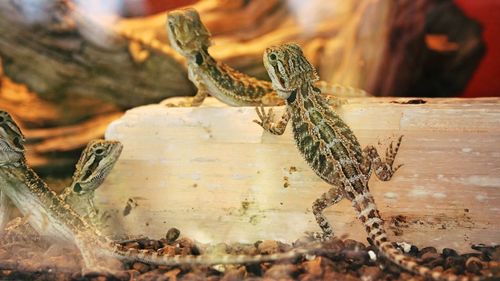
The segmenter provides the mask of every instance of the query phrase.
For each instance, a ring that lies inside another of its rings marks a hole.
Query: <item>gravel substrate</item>
[[[0,280],[178,280],[298,280],[358,280],[362,281],[381,280],[425,280],[420,277],[403,271],[383,259],[377,257],[376,250],[371,246],[349,239],[344,240],[334,239],[325,243],[322,250],[311,255],[299,257],[291,260],[240,265],[193,266],[186,265],[178,266],[157,266],[136,262],[125,262],[109,259],[103,261],[116,268],[122,268],[114,275],[104,275],[97,273],[88,273],[82,276],[81,270],[82,260],[77,250],[49,244],[29,231],[15,231],[4,234],[0,242]],[[500,270],[497,265],[500,260],[500,246],[475,245],[473,253],[459,254],[455,250],[446,248],[439,252],[433,247],[418,248],[405,243],[399,243],[400,248],[409,255],[418,258],[420,264],[439,270],[460,275],[491,276],[486,280],[500,280]],[[268,254],[289,251],[295,247],[304,246],[306,241],[295,241],[294,246],[271,240],[257,242],[253,244],[237,244],[197,245],[187,238],[177,238],[179,232],[172,230],[164,238],[157,240],[143,238],[126,242],[124,246],[132,248],[153,249],[165,255],[181,255],[206,253],[259,254]],[[496,261],[497,267],[491,267]]]

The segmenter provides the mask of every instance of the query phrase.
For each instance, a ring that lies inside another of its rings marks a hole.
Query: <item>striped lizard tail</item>
[[[418,275],[438,281],[477,281],[482,279],[476,276],[472,277],[466,276],[459,276],[451,274],[445,274],[441,272],[433,270],[427,267],[419,265],[415,258],[407,256],[402,253],[390,242],[389,242],[385,231],[383,227],[383,222],[377,209],[372,195],[368,192],[360,193],[352,200],[352,204],[358,215],[358,217],[365,227],[369,237],[374,244],[384,256],[394,263],[405,269]]]
[[[265,255],[250,255],[240,254],[236,255],[232,254],[186,255],[177,255],[173,256],[161,255],[157,252],[153,250],[133,249],[126,249],[122,246],[115,243],[111,243],[105,253],[108,255],[124,260],[133,260],[151,264],[172,266],[177,265],[205,265],[228,264],[235,264],[256,263],[273,261],[296,258],[301,255],[309,254],[322,249],[322,245],[320,243],[316,243],[308,247],[304,247],[293,249],[287,252]]]

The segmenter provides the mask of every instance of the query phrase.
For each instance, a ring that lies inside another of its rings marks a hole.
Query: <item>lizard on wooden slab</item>
[[[200,106],[208,94],[231,106],[284,105],[284,100],[277,95],[270,82],[258,79],[242,73],[221,62],[216,61],[209,53],[207,49],[211,46],[210,33],[202,22],[196,9],[188,8],[169,12],[167,16],[167,32],[171,46],[179,53],[187,59],[188,74],[189,78],[199,90],[187,106]],[[338,85],[330,85],[323,81],[317,81],[316,86],[321,87],[331,103],[340,103],[334,97],[358,97],[367,96],[366,92],[362,90]]]
[[[104,181],[113,168],[121,153],[123,146],[119,141],[109,140],[92,140],[83,151],[76,165],[71,185],[65,188],[60,195],[63,200],[82,216],[92,222],[96,227],[100,228],[105,227],[108,213],[101,212],[95,207],[94,200],[94,195],[95,191]]]
[[[2,150],[0,157],[0,189],[13,203],[23,215],[28,216],[29,223],[40,233],[46,233],[49,228],[50,234],[57,236],[58,241],[64,240],[68,243],[76,245],[82,254],[85,266],[84,271],[93,270],[108,272],[114,271],[101,265],[100,258],[111,256],[124,260],[132,260],[161,265],[180,265],[184,264],[193,265],[200,264],[205,265],[251,263],[270,261],[293,258],[320,250],[320,246],[317,243],[307,247],[296,248],[288,252],[265,255],[235,255],[227,254],[205,255],[185,255],[167,256],[151,250],[129,249],[103,235],[101,231],[79,214],[59,196],[49,188],[31,168],[27,166],[24,155],[24,137],[16,124],[7,112],[0,110],[0,146]]]
[[[296,44],[286,44],[266,49],[263,59],[274,88],[281,97],[286,100],[286,112],[276,121],[271,107],[267,113],[263,107],[256,108],[259,120],[254,120],[267,131],[276,135],[282,135],[290,119],[296,146],[305,160],[317,175],[332,186],[332,187],[313,203],[312,210],[316,220],[322,230],[319,239],[330,239],[333,235],[332,227],[323,213],[324,209],[337,203],[344,198],[351,201],[359,220],[363,223],[371,243],[378,248],[380,253],[392,262],[409,271],[436,280],[480,280],[479,276],[459,276],[438,271],[419,265],[416,259],[403,254],[389,241],[380,215],[368,186],[368,181],[373,170],[380,180],[388,181],[400,166],[392,167],[402,139],[400,136],[395,147],[391,144],[386,154],[386,158],[383,162],[374,147],[370,146],[362,150],[358,140],[349,127],[329,105],[314,84],[318,79],[315,69],[306,59],[300,47]]]

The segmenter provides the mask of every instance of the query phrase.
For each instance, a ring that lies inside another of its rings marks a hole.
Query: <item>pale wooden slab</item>
[[[298,153],[289,130],[281,137],[265,133],[251,121],[257,117],[253,107],[240,108],[228,107],[210,99],[206,105],[198,108],[169,108],[162,105],[149,105],[130,110],[120,119],[110,125],[106,134],[106,139],[117,139],[123,142],[124,149],[120,159],[106,181],[96,194],[99,207],[118,211],[115,231],[159,237],[163,237],[170,226],[178,227],[182,233],[202,242],[232,241],[249,242],[265,239],[295,240],[306,231],[319,231],[309,207],[314,200],[329,188],[310,169]],[[391,103],[394,99],[369,98],[352,100],[339,111],[341,115],[352,128],[363,146],[370,144],[376,145],[382,153],[390,141],[403,133],[404,139],[396,163],[405,163],[390,182],[381,182],[372,176],[370,186],[392,238],[399,241],[406,241],[422,246],[451,247],[466,251],[474,243],[500,243],[500,99],[436,99],[424,104],[404,104]],[[326,211],[338,234],[365,241],[366,235],[348,201],[344,201]],[[405,217],[396,237],[390,226],[393,219],[400,215]],[[123,211],[130,197],[138,204],[124,217]]]

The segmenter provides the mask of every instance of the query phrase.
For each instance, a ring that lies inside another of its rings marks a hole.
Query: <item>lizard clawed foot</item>
[[[255,108],[258,116],[260,120],[254,120],[252,121],[258,124],[267,131],[269,131],[272,126],[272,125],[274,118],[274,112],[272,108],[269,109],[267,113],[266,112],[265,108],[262,106]]]
[[[386,163],[391,167],[392,171],[393,172],[394,172],[400,168],[404,164],[401,164],[393,168],[393,163],[396,156],[400,147],[402,141],[403,135],[401,135],[398,139],[395,145],[393,140],[386,149]]]

